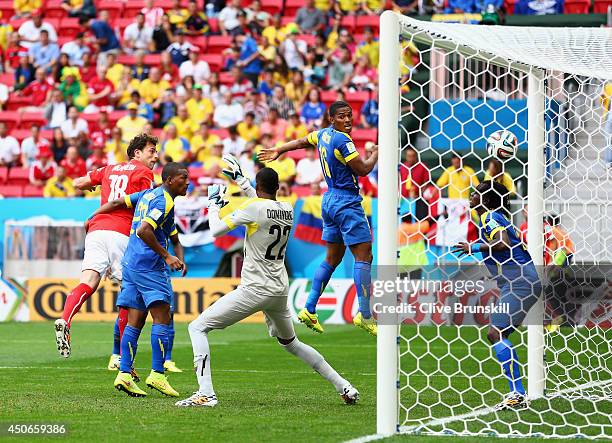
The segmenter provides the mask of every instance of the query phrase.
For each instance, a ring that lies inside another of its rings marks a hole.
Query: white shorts
[[[251,293],[240,286],[238,288],[222,297],[209,307],[194,320],[190,326],[203,332],[207,332],[217,329],[223,329],[234,324],[259,311],[264,313],[270,336],[285,339],[296,337],[290,311],[287,304],[288,300],[286,296],[264,296]]]
[[[97,230],[87,234],[85,238],[85,250],[81,270],[93,270],[98,272],[102,278],[110,269],[110,277],[119,282],[122,280],[122,267],[121,263],[129,240],[128,236],[114,231],[102,230]]]

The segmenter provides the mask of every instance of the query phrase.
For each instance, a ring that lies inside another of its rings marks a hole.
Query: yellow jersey
[[[209,134],[205,140],[200,134],[196,134],[190,141],[190,147],[191,151],[194,155],[195,161],[200,162],[206,162],[209,158],[211,154],[211,150],[213,146],[221,140],[219,136],[215,134]],[[205,148],[199,152],[198,152],[201,148]]]
[[[460,170],[456,170],[454,166],[450,166],[445,170],[436,183],[439,188],[443,188],[448,186],[448,198],[455,199],[469,199],[470,189],[478,186],[479,181],[473,169],[468,166],[463,166]]]
[[[60,182],[57,177],[54,176],[48,180],[44,188],[43,193],[45,197],[59,198],[66,197],[71,197],[75,195],[75,190],[72,183],[71,179],[67,177],[62,181]]]

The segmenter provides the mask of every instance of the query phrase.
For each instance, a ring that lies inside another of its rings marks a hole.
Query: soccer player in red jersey
[[[108,273],[112,278],[120,282],[122,278],[122,267],[121,263],[129,238],[133,215],[133,208],[129,209],[119,209],[111,213],[98,215],[86,222],[85,249],[80,282],[67,296],[62,318],[55,322],[56,341],[58,350],[62,357],[68,358],[71,352],[70,329],[72,319],[82,305],[97,289],[102,277]],[[74,180],[74,187],[86,191],[101,184],[101,205],[130,194],[151,188],[154,181],[153,169],[159,158],[156,146],[158,142],[157,138],[146,134],[140,134],[132,139],[127,149],[128,162],[111,165],[91,171],[85,176]],[[119,329],[127,323],[127,310],[119,313]]]

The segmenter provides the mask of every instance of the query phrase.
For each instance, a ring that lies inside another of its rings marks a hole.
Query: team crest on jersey
[[[347,149],[349,153],[354,153],[356,150],[355,146],[353,142],[350,142],[346,144]]]
[[[155,208],[154,209],[153,208],[149,214],[149,215],[152,219],[157,220],[161,217],[162,213],[159,209]]]
[[[146,193],[142,198],[143,200],[148,201],[152,200],[155,196],[153,193]]]

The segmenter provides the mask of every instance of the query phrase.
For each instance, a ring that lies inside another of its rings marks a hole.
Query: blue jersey
[[[340,189],[358,192],[358,180],[355,174],[347,164],[351,160],[359,155],[351,138],[348,134],[336,130],[332,127],[309,133],[307,139],[310,144],[317,147],[323,173],[329,189]]]
[[[123,260],[122,264],[133,270],[139,271],[166,270],[167,266],[163,258],[155,252],[142,240],[135,233],[142,223],[147,223],[153,227],[156,239],[164,248],[168,250],[168,240],[170,236],[178,233],[174,221],[174,202],[172,196],[161,186],[154,189],[150,189],[125,196],[125,201],[128,207],[135,207],[128,245]]]
[[[509,239],[510,247],[501,251],[492,251],[490,255],[485,258],[484,262],[491,273],[496,276],[506,280],[514,280],[519,276],[523,276],[529,279],[537,278],[537,274],[530,255],[520,237],[519,233],[509,220],[499,211],[488,211],[481,215],[481,231],[483,238],[487,243],[491,242],[495,234],[500,231],[506,230]]]

